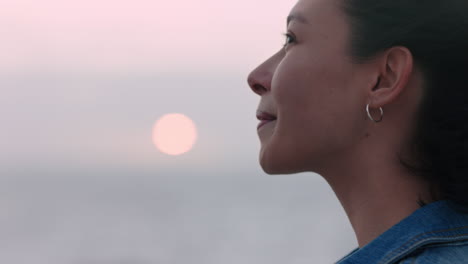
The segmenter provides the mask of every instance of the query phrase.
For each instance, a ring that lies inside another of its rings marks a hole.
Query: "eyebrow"
[[[290,22],[294,20],[295,20],[302,23],[307,24],[309,23],[305,17],[301,14],[297,13],[296,13],[289,15],[287,18],[287,24],[288,26]]]

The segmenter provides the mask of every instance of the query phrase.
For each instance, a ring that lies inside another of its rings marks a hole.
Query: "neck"
[[[360,158],[355,158],[347,163],[350,166],[334,166],[337,167],[346,168],[346,171],[328,171],[327,175],[322,174],[336,194],[346,213],[355,232],[359,247],[363,247],[383,233],[391,227],[410,215],[420,207],[418,203],[419,200],[429,201],[428,186],[424,181],[405,171],[398,162],[385,162],[393,159],[378,158],[381,155],[373,155],[372,157]],[[361,162],[366,160],[365,165]]]

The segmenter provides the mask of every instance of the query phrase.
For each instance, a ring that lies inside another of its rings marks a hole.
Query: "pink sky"
[[[286,30],[285,19],[296,1],[246,0],[229,1],[209,0],[190,1],[112,0],[84,0],[80,1],[60,0],[3,0],[0,9],[0,32],[2,39],[0,53],[0,69],[4,72],[53,71],[84,71],[101,72],[156,71],[160,70],[169,71],[200,69],[218,69],[235,70],[246,65],[253,66],[280,47],[283,41],[281,34]]]

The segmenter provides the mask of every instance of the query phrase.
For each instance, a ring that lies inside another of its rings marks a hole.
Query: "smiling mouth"
[[[276,118],[278,117],[273,114],[266,112],[258,110],[257,109],[257,113],[256,116],[258,120],[273,120],[278,119]]]
[[[257,112],[256,115],[257,119],[261,121],[258,125],[257,128],[257,130],[267,124],[277,120],[277,116],[274,114],[266,111],[258,110],[257,108]]]

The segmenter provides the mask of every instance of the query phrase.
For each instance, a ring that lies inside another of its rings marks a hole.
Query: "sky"
[[[320,177],[306,173],[295,176],[266,176],[258,164],[260,144],[257,134],[256,110],[261,98],[250,90],[245,79],[252,70],[283,46],[287,15],[296,1],[245,0],[227,1],[203,0],[196,1],[124,0],[2,0],[0,6],[0,224],[0,263],[124,263],[124,257],[131,263],[270,263],[331,263],[352,249],[356,244],[349,224],[334,194]],[[152,141],[152,128],[158,119],[167,113],[181,113],[191,118],[197,127],[198,139],[191,151],[179,156],[169,156],[157,150]],[[29,256],[17,258],[25,250]]]
[[[260,98],[249,90],[246,80],[248,73],[277,50],[284,42],[282,34],[286,29],[286,17],[295,2],[283,1],[273,4],[268,1],[232,1],[228,3],[213,0],[176,2],[166,1],[70,1],[46,0],[42,1],[4,0],[0,9],[0,32],[2,39],[0,54],[1,122],[9,128],[1,138],[4,152],[3,161],[9,164],[23,163],[25,159],[32,163],[48,164],[65,159],[93,163],[104,163],[114,160],[139,166],[166,157],[157,155],[148,140],[149,127],[163,114],[177,112],[185,114],[194,120],[200,130],[199,142],[192,152],[193,158],[207,156],[204,165],[212,163],[218,157],[208,156],[230,147],[229,156],[244,157],[244,152],[255,153],[257,147],[255,111]]]
[[[200,71],[207,72],[218,69],[225,71],[244,71],[279,47],[283,40],[281,34],[286,28],[286,17],[294,1],[278,1],[274,4],[269,1],[218,1],[212,0],[190,1],[108,0],[92,1],[46,0],[42,1],[24,0],[3,0],[0,13],[1,33],[2,37],[1,66],[4,72],[67,72],[71,71],[108,73],[163,72]]]

